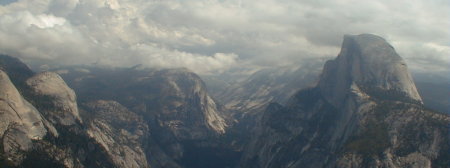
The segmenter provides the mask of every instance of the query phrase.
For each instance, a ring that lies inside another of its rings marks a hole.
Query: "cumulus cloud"
[[[44,14],[34,15],[27,11],[20,11],[0,16],[0,38],[1,42],[0,46],[0,50],[6,54],[24,58],[43,59],[63,59],[65,60],[89,54],[88,47],[82,35],[78,30],[73,28],[64,18]]]
[[[425,70],[448,71],[450,50],[450,22],[446,16],[450,10],[450,2],[445,0],[375,1],[347,0],[340,1],[318,0],[295,1],[291,0],[261,0],[257,1],[227,0],[196,0],[192,1],[174,0],[22,0],[15,1],[9,0],[0,4],[0,52],[28,60],[38,59],[64,64],[89,64],[93,63],[116,66],[129,66],[141,64],[151,67],[186,67],[198,73],[212,73],[242,66],[252,67],[290,64],[313,58],[327,58],[337,55],[344,34],[374,33],[388,39],[414,70]]]

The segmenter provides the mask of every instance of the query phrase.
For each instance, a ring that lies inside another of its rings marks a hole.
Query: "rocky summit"
[[[138,66],[130,68],[112,68],[85,66],[62,67],[46,72],[35,73],[19,60],[5,55],[0,55],[0,167],[129,168],[210,168],[228,168],[232,167],[253,168],[353,167],[394,168],[445,168],[450,166],[450,116],[426,108],[404,61],[387,41],[374,34],[344,35],[341,51],[335,59],[326,62],[320,75],[315,65],[269,69],[258,71],[247,79],[224,88],[217,99],[210,95],[206,85],[198,75],[186,69],[149,69]]]
[[[224,108],[213,100],[209,95],[203,82],[197,75],[186,69],[169,69],[159,70],[151,69],[127,68],[117,69],[69,67],[57,70],[61,75],[76,92],[82,110],[81,115],[93,119],[89,125],[88,135],[97,140],[111,154],[112,150],[126,150],[112,144],[138,144],[139,150],[134,150],[138,147],[130,146],[131,151],[122,153],[135,162],[131,165],[146,165],[138,162],[146,160],[150,167],[181,167],[186,166],[189,154],[204,148],[214,148],[221,143],[212,140],[224,135],[232,123]],[[134,134],[132,130],[126,130],[112,123],[125,120],[131,125],[136,118],[142,118],[142,123],[149,128],[143,135],[134,135],[145,140],[137,141],[125,140],[115,137],[126,137]],[[112,160],[117,160],[122,155],[112,154]],[[124,166],[127,164],[116,162]],[[123,134],[125,130],[130,133]],[[100,115],[92,115],[101,112]],[[120,115],[114,119],[114,115]],[[108,110],[110,114],[105,115]],[[210,156],[215,154],[209,152]]]
[[[315,87],[302,90],[292,97],[289,103],[285,106],[274,103],[267,107],[253,139],[248,145],[241,160],[240,167],[447,167],[449,152],[449,130],[450,116],[425,109],[405,64],[392,47],[382,37],[366,34],[353,36],[345,36],[341,52],[337,58],[326,63],[318,85]]]
[[[371,34],[362,34],[360,35],[345,35],[340,54],[335,60],[331,60],[326,63],[323,70],[321,79],[318,85],[322,94],[328,101],[334,105],[338,105],[343,103],[342,99],[347,96],[352,86],[359,85],[380,89],[387,91],[390,90],[400,92],[410,98],[417,101],[422,102],[421,98],[418,93],[415,85],[404,61],[396,52],[395,49],[382,38]]]
[[[75,92],[70,88],[69,88],[65,82],[58,74],[51,72],[44,72],[36,75],[26,80],[26,82],[32,93],[36,96],[41,96],[37,99],[45,100],[43,99],[52,99],[51,104],[53,106],[55,106],[55,111],[50,112],[46,111],[42,111],[46,116],[53,124],[72,125],[78,122],[83,122],[79,114]]]

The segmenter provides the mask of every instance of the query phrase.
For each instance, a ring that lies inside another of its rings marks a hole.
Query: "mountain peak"
[[[375,35],[369,34],[362,34],[358,35],[344,35],[344,40],[342,45],[341,55],[348,57],[353,57],[358,56],[367,59],[372,59],[370,63],[379,63],[384,60],[381,59],[388,59],[384,62],[391,61],[403,61],[401,57],[397,54],[395,50],[386,40],[381,37]],[[354,49],[349,54],[342,54],[345,50],[349,50]]]
[[[72,125],[78,122],[82,123],[82,120],[79,114],[78,108],[76,100],[76,94],[72,89],[68,87],[64,80],[56,73],[52,72],[42,72],[28,79],[26,82],[29,87],[35,95],[39,95],[41,97],[41,101],[45,101],[45,97],[49,99],[54,102],[52,104],[56,110],[45,110],[41,111],[53,124]]]
[[[418,93],[415,85],[404,61],[396,52],[394,48],[385,40],[379,36],[368,34],[363,34],[359,35],[345,35],[340,54],[335,60],[328,61],[325,65],[319,84],[322,93],[330,103],[336,106],[340,106],[341,100],[348,95],[352,85],[361,85],[365,87],[369,87],[389,91],[397,91],[418,102],[422,102],[421,98]]]

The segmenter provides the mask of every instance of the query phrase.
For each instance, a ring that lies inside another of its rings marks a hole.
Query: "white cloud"
[[[191,1],[173,0],[20,0],[0,7],[0,52],[14,56],[29,59],[46,59],[66,64],[97,63],[119,66],[129,66],[135,64],[142,64],[153,67],[186,67],[200,73],[217,72],[242,65],[263,66],[295,63],[305,58],[318,57],[323,58],[337,55],[344,34],[372,33],[382,36],[388,40],[407,61],[412,69],[425,69],[431,71],[448,70],[449,65],[450,22],[446,16],[450,10],[450,2],[445,0],[375,1],[347,0],[342,1],[320,0],[297,1],[291,0],[261,0],[257,1],[227,0],[197,0]]]
[[[35,17],[29,14],[30,13],[25,13],[25,18],[22,18],[22,20],[26,23],[24,24],[32,25],[36,26],[40,28],[51,28],[57,26],[61,26],[67,21],[63,18],[56,17],[52,15],[46,15],[44,14],[38,15]]]
[[[81,56],[89,54],[87,45],[82,35],[75,29],[63,18],[56,17],[52,15],[48,15],[42,14],[38,15],[34,15],[27,11],[20,11],[6,14],[0,16],[0,51],[7,54],[24,58],[49,59],[55,59],[66,60],[76,55],[81,55]]]

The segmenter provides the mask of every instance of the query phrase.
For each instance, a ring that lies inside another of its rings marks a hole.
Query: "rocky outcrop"
[[[442,158],[448,157],[449,145],[449,134],[450,116],[430,111],[425,109],[402,59],[395,53],[394,49],[381,38],[373,35],[364,34],[356,36],[346,36],[344,41],[342,50],[337,59],[326,63],[319,83],[316,87],[300,91],[284,106],[273,104],[266,109],[255,133],[254,138],[248,145],[241,162],[241,167],[403,167],[407,166],[430,167],[436,167],[449,163]]]
[[[444,167],[448,166],[448,159],[450,147],[449,127],[450,121],[450,117],[447,115],[426,110],[420,105],[408,104],[400,102],[395,102],[381,101],[366,115],[364,115],[355,134],[345,143],[338,155],[335,162],[330,164],[339,167],[373,167],[390,167],[394,168],[409,167],[422,167],[426,168],[437,167]]]
[[[66,84],[64,80],[57,74],[52,72],[42,72],[28,79],[26,82],[34,96],[40,104],[48,106],[41,111],[50,122],[54,124],[59,124],[67,126],[69,125],[73,125],[77,123],[82,123],[82,119],[80,117],[77,104],[75,92],[70,88]]]
[[[336,147],[344,143],[345,139],[351,133],[344,131],[340,131],[339,125],[347,125],[352,128],[351,124],[341,124],[337,119],[341,118],[339,115],[340,111],[324,100],[317,88],[302,90],[294,96],[286,106],[282,106],[278,104],[274,103],[268,106],[254,132],[253,138],[247,146],[242,157],[240,167],[268,168],[271,167],[325,167],[327,160],[331,158],[332,154]]]
[[[196,139],[204,137],[208,134],[223,134],[228,126],[227,119],[221,108],[208,94],[205,86],[201,79],[195,74],[185,69],[157,70],[145,69],[147,70],[127,69],[103,69],[91,68],[89,73],[82,73],[68,69],[68,73],[62,75],[70,85],[78,94],[80,101],[88,101],[101,99],[112,100],[116,101],[133,111],[143,115],[145,119],[157,120],[156,124],[169,129],[179,138],[184,139]]]
[[[148,139],[149,131],[147,124],[143,121],[142,117],[137,116],[135,113],[131,112],[120,104],[116,102],[99,100],[87,104],[87,108],[92,115],[89,123],[87,133],[101,145],[106,151],[111,159],[117,167],[124,168],[142,168],[151,167],[147,161],[147,158],[144,147]]]
[[[382,38],[374,35],[366,34],[360,35],[346,35],[343,42],[341,52],[335,60],[329,61],[325,64],[320,81],[318,86],[326,99],[335,106],[341,106],[345,97],[348,96],[351,86],[355,84],[387,90],[391,90],[400,92],[412,99],[417,101],[422,102],[421,98],[418,93],[415,85],[404,61],[395,51],[393,47]]]
[[[49,128],[51,126],[42,118],[40,114],[29,102],[25,100],[10,80],[7,74],[0,70],[0,132],[2,151],[0,152],[4,153],[6,161],[14,165],[18,165],[23,159],[25,153],[31,149],[32,145],[32,140],[41,140],[47,133],[46,124]]]
[[[11,57],[0,55],[0,94],[0,135],[1,139],[0,148],[0,167],[65,167],[69,168],[76,167],[113,167],[112,160],[108,158],[105,149],[94,139],[88,136],[87,132],[82,124],[78,111],[75,94],[57,74],[47,72],[36,75],[24,64],[17,59]],[[12,74],[13,78],[10,80],[7,74]]]
[[[78,99],[82,104],[98,100],[112,100],[117,102],[138,115],[142,116],[150,131],[150,141],[145,150],[148,157],[148,162],[154,167],[176,167],[184,163],[188,153],[197,150],[197,147],[210,147],[217,146],[216,138],[222,136],[227,130],[230,121],[228,116],[224,113],[224,109],[219,105],[210,97],[202,80],[195,74],[185,69],[154,70],[150,69],[124,69],[119,68],[115,69],[90,68],[89,71],[81,72],[68,68],[65,73],[61,75],[67,82],[77,93]]]
[[[205,127],[210,130],[219,134],[225,133],[227,126],[224,118],[222,112],[218,110],[218,106],[208,94],[205,86],[201,79],[195,74],[184,69],[175,69],[171,70],[165,70],[155,73],[154,79],[157,79],[160,83],[161,89],[159,93],[162,107],[162,113],[165,115],[164,118],[171,119],[170,121],[164,121],[165,126],[171,129],[177,137],[182,138],[182,136],[188,135],[192,138],[194,138],[198,135],[205,134],[206,132],[202,133],[197,131],[204,129],[200,127]]]
[[[4,56],[0,58],[0,69],[6,69],[15,75],[16,84],[21,86],[19,91],[5,73],[0,74],[0,95],[1,125],[0,166],[36,167],[37,165],[45,167],[178,167],[184,167],[189,157],[198,149],[205,146],[214,148],[216,142],[210,140],[224,134],[228,126],[223,110],[207,93],[204,84],[198,76],[186,69],[166,70],[108,69],[94,69],[90,71],[77,71],[75,75],[68,72],[64,75],[72,75],[69,81],[81,96],[80,100],[83,105],[79,107],[75,93],[58,74],[51,72],[45,72],[35,75],[19,60]],[[100,99],[110,99],[116,101],[104,101]],[[17,71],[16,63],[21,71]]]

